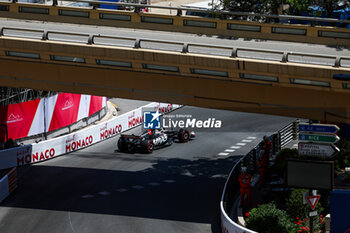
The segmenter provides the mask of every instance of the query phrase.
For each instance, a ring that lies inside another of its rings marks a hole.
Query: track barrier
[[[238,180],[239,174],[240,176],[241,167],[247,167],[249,174],[254,174],[258,172],[257,162],[257,153],[262,149],[263,141],[255,147],[246,155],[240,159],[240,161],[236,163],[232,169],[226,182],[223,191],[220,203],[221,219],[221,225],[223,233],[257,233],[254,231],[252,231],[240,225],[234,221],[230,218],[230,214],[234,205],[234,203],[240,194],[240,186]],[[274,154],[278,153],[281,149],[293,140],[293,134],[298,127],[299,120],[296,120],[286,126],[276,133],[269,137],[272,144],[270,149],[272,150],[270,154]]]

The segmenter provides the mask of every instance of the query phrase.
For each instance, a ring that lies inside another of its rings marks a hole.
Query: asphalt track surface
[[[107,140],[82,150],[30,166],[19,168],[19,185],[17,190],[0,205],[0,233],[102,233],[106,232],[138,233],[179,232],[183,233],[204,232],[220,232],[219,203],[224,183],[234,163],[260,141],[263,135],[276,131],[291,121],[291,118],[205,109],[192,107],[184,107],[171,114],[188,114],[201,119],[214,118],[222,120],[223,129],[197,130],[197,138],[187,143],[175,143],[169,147],[157,150],[150,154],[128,154],[118,152],[116,144],[119,136]]]
[[[58,23],[0,18],[0,23],[2,27],[8,27],[21,28],[62,32],[79,33],[101,35],[101,38],[95,38],[95,44],[129,47],[133,47],[136,39],[147,39],[157,41],[167,41],[185,43],[193,43],[198,44],[240,48],[258,49],[288,52],[325,55],[326,56],[348,56],[350,47],[340,46],[331,46],[312,44],[254,39],[216,36],[211,36],[160,31],[109,27]],[[300,63],[319,64],[334,66],[335,59],[317,58],[311,58],[306,56],[290,55],[288,60]],[[260,52],[238,51],[238,57],[253,58],[265,60],[281,60],[283,56],[270,53]],[[189,46],[189,52],[194,53],[218,55],[227,57],[230,56],[232,51],[227,49],[212,49],[195,46]],[[150,49],[159,50],[175,51],[182,52],[182,45],[173,45],[154,42],[141,42],[141,47]],[[87,36],[74,36],[50,33],[48,39],[53,40],[87,43]],[[35,33],[10,30],[4,29],[4,35],[42,39],[42,33]],[[103,38],[103,36],[122,37],[132,38],[134,40],[116,39],[109,39]],[[350,62],[345,59],[342,63],[343,66],[350,67]]]

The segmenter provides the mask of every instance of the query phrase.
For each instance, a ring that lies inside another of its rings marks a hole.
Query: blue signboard
[[[336,190],[330,193],[330,203],[331,219],[332,217],[331,224],[331,232],[340,233],[350,232],[350,214],[349,216],[350,208],[350,191],[348,190]]]
[[[339,127],[335,125],[319,124],[299,124],[299,131],[306,132],[324,133],[331,133],[333,134],[338,132],[339,131]]]
[[[117,5],[102,4],[100,4],[100,8],[107,9],[114,9],[114,10],[118,9]],[[119,0],[102,0],[100,1],[111,2],[119,2]]]

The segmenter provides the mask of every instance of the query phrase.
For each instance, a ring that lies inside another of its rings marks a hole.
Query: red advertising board
[[[81,119],[92,115],[102,109],[105,105],[105,97],[84,95],[84,100],[81,99],[83,95],[66,93],[61,93],[52,97],[39,99],[5,106],[0,106],[0,141],[6,141],[7,139],[16,139],[42,133],[46,130],[48,132],[70,125]]]
[[[102,105],[103,97],[97,96],[91,96],[89,112],[89,116],[90,116],[98,111],[102,108]]]
[[[8,138],[15,139],[27,136],[38,107],[40,99],[36,99],[38,100],[34,100],[26,102],[9,105],[0,107],[1,114],[0,117],[0,123],[3,127],[7,127]],[[2,138],[6,137],[5,133],[2,129],[0,132],[3,136]]]
[[[49,130],[50,131],[64,127],[70,125],[75,122],[76,122],[78,114],[80,99],[81,95],[79,94],[62,93],[58,96],[53,114],[50,125]]]

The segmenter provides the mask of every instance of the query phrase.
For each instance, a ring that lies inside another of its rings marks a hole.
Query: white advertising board
[[[17,154],[17,165],[20,166],[50,159],[57,156],[75,151],[86,147],[101,141],[117,135],[122,132],[126,131],[142,124],[143,123],[142,112],[142,108],[153,108],[163,114],[170,112],[182,106],[181,105],[177,105],[161,103],[151,103],[124,114],[110,120],[74,133],[34,144],[25,149],[17,149],[22,152]]]

